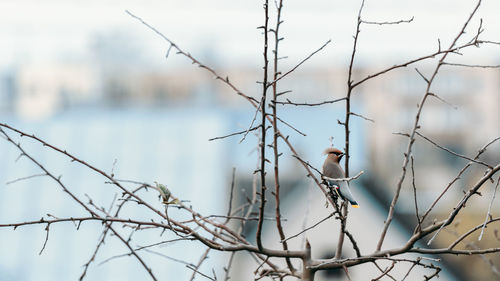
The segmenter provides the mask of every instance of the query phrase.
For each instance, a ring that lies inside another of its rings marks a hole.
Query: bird
[[[352,207],[359,208],[359,205],[352,194],[350,190],[348,181],[342,180],[331,180],[334,179],[346,178],[344,171],[339,163],[341,159],[345,154],[343,152],[336,148],[331,147],[326,149],[323,154],[327,155],[323,165],[323,176],[330,178],[325,180],[329,187],[334,189],[338,195],[345,201],[349,201]]]

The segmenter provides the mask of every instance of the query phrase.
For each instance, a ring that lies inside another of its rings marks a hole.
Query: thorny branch
[[[422,110],[429,95],[431,86],[438,73],[440,68],[450,52],[445,52],[439,60],[430,78],[428,79],[426,89],[422,98],[418,105],[418,110],[415,116],[414,124],[409,138],[407,148],[403,160],[402,171],[397,184],[397,188],[390,206],[386,220],[376,248],[377,252],[381,250],[387,231],[393,219],[395,207],[398,200],[404,179],[405,179],[407,167],[417,132],[420,127],[419,123]],[[455,47],[457,42],[465,33],[465,29],[469,24],[479,7],[482,1],[478,1],[475,7],[456,37],[450,44],[449,50],[459,50]],[[468,46],[477,45],[477,42],[473,42]],[[463,47],[459,49],[465,48]]]
[[[275,102],[278,100],[277,80],[280,72],[278,68],[279,54],[278,50],[279,48],[279,43],[282,39],[279,32],[282,23],[281,14],[283,7],[283,0],[279,0],[277,7],[276,25],[273,31],[274,35],[274,48],[273,52],[274,56],[273,63],[273,78],[275,82],[272,85],[272,91],[273,95],[272,100],[273,101],[272,108],[272,116],[274,125],[273,140],[272,144],[274,157],[274,180],[275,192],[274,191],[275,199],[275,209],[276,225],[280,239],[282,242],[282,246],[285,251],[289,249],[288,244],[285,239],[285,235],[282,224],[280,202],[280,186],[279,163],[279,145],[278,122],[277,124],[278,116],[277,110]],[[286,257],[286,262],[288,267],[291,272],[295,272],[295,269],[290,259]]]
[[[264,4],[265,17],[264,22],[264,26],[262,26],[264,37],[264,48],[263,55],[264,59],[263,74],[263,89],[261,101],[262,106],[260,110],[262,115],[261,122],[261,133],[259,146],[260,150],[260,165],[259,169],[260,175],[260,196],[259,219],[256,234],[256,242],[259,249],[263,250],[262,239],[262,233],[264,213],[265,209],[266,197],[265,197],[267,188],[266,185],[266,157],[265,153],[266,149],[266,100],[267,96],[268,62],[269,64],[268,55],[268,33],[269,13],[268,0],[266,0]],[[274,124],[275,128],[278,124]]]

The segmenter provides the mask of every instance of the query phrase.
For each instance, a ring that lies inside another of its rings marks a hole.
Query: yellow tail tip
[[[359,208],[359,205],[355,204],[356,205],[352,205],[353,208]]]

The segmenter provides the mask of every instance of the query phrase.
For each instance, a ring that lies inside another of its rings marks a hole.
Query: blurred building
[[[306,240],[310,241],[313,259],[329,259],[334,257],[340,229],[339,221],[331,218],[314,227],[317,224],[332,212],[332,207],[327,205],[324,196],[315,185],[301,178],[298,182],[282,182],[281,209],[284,221],[282,223],[286,238],[290,238],[288,242],[289,249],[304,249]],[[367,186],[357,181],[350,186],[361,207],[357,209],[350,208],[347,226],[348,231],[352,233],[362,254],[368,254],[374,252],[386,215],[386,207],[372,198],[369,190],[371,186]],[[316,281],[339,280],[370,280],[382,274],[373,263],[369,262],[348,269],[350,278],[347,277],[343,269],[326,270],[317,272],[315,277]],[[235,257],[234,265],[231,271],[233,280],[248,280],[260,263],[248,255],[240,254]],[[391,226],[384,243],[383,249],[391,249],[401,247],[408,239],[407,228],[396,219]],[[268,248],[275,249],[282,249],[275,221],[270,219],[264,222],[263,235],[263,245]],[[444,269],[439,275],[439,281],[448,281],[467,280],[454,276],[452,267],[442,261],[439,265]],[[402,280],[412,264],[398,263],[390,273],[397,280]],[[422,276],[432,274],[433,270],[415,267],[406,280],[420,280]],[[342,258],[354,258],[356,254],[349,239],[345,236]],[[255,224],[250,224],[245,235],[248,239],[255,240]],[[274,218],[274,200],[268,200],[267,213],[269,218]],[[391,266],[391,261],[380,260],[376,263],[384,270]],[[269,259],[281,268],[286,268],[287,264],[283,260]],[[302,265],[300,259],[292,259],[295,268],[300,270]],[[405,258],[415,258],[419,255],[406,253]],[[303,232],[307,228],[312,228],[307,231]],[[259,210],[255,210],[256,215]],[[265,264],[262,268],[266,268]]]
[[[6,77],[8,83],[14,84],[14,91],[9,94],[11,102],[16,114],[31,120],[44,119],[59,111],[64,110],[71,106],[90,104],[95,104],[97,99],[95,90],[96,84],[96,80],[90,67],[84,64],[64,63],[49,64],[43,63],[35,63],[33,64],[24,64],[16,68],[13,77]]]
[[[430,97],[426,100],[419,124],[421,128],[419,132],[441,145],[461,154],[473,156],[481,147],[494,138],[498,136],[498,124],[500,124],[500,114],[498,108],[500,97],[499,71],[490,69],[452,68],[444,66],[438,75],[430,90],[440,98]],[[375,123],[365,127],[371,140],[366,144],[369,148],[372,163],[383,160],[386,165],[372,165],[377,174],[384,178],[393,178],[393,172],[402,165],[401,154],[406,148],[406,139],[392,133],[409,133],[413,126],[416,113],[426,88],[426,83],[414,70],[408,69],[391,74],[390,79],[375,79],[368,83],[362,90],[362,98],[363,109],[366,115],[374,119]],[[446,170],[457,167],[464,163],[460,159],[445,152],[436,149],[425,140],[417,135],[417,144],[414,152],[415,158],[420,168],[424,168],[426,176],[422,185],[427,186],[437,178],[449,178],[454,171]],[[498,160],[499,146],[494,146],[485,153],[481,159],[490,160]]]
[[[198,140],[188,145],[195,147],[213,137],[247,129],[255,110],[231,89],[205,71],[189,66],[168,70],[156,67],[145,68],[139,62],[128,68],[106,60],[99,64],[73,62],[57,63],[48,65],[24,64],[2,74],[3,113],[29,120],[51,120],[56,116],[72,116],[71,109],[79,108],[76,115],[66,120],[82,120],[86,115],[95,116],[86,121],[94,123],[80,126],[89,130],[95,125],[103,131],[113,130],[114,134],[124,133],[128,136],[147,135],[152,131],[170,128],[163,133],[202,130],[202,135],[187,136]],[[353,93],[353,111],[372,119],[373,123],[353,116],[351,171],[366,170],[355,190],[364,207],[351,213],[349,227],[355,233],[366,233],[366,215],[370,213],[374,228],[382,223],[401,170],[402,156],[407,144],[407,138],[392,133],[407,133],[411,128],[418,104],[425,90],[425,82],[412,70],[403,69],[381,79],[374,79]],[[481,146],[498,134],[500,93],[497,70],[446,68],[440,73],[431,91],[439,95],[445,102],[429,96],[422,115],[420,132],[434,141],[458,153],[472,157]],[[284,133],[291,135],[298,151],[319,168],[322,162],[321,151],[329,145],[328,137],[334,137],[334,145],[343,149],[343,132],[336,123],[344,117],[344,107],[342,103],[313,107],[279,106],[282,117],[308,136],[302,137],[285,125],[280,125]],[[321,67],[315,68],[304,67],[280,81],[279,92],[292,90],[281,96],[282,100],[312,103],[341,98],[345,95],[346,69]],[[423,207],[427,207],[466,162],[438,149],[418,136],[414,149],[416,177],[419,200]],[[321,195],[304,181],[305,174],[292,157],[282,160],[282,176],[287,179],[290,196],[284,200],[283,213],[287,213],[289,236],[327,215]],[[239,137],[222,141],[225,163],[220,169],[209,174],[228,179],[231,167],[227,163],[236,164],[241,185],[251,182],[251,173],[255,168],[255,162],[248,155],[255,147],[254,136],[249,136],[246,142],[238,144]],[[414,219],[413,194],[408,172],[397,209],[396,222],[390,233],[391,238],[386,247],[395,246],[406,237],[409,225]],[[229,66],[216,68],[221,75],[227,74],[231,82],[247,95],[257,97],[261,94],[261,72],[248,66]],[[308,233],[304,237],[311,237],[315,257],[331,257],[336,243],[323,233],[337,233],[336,224],[329,222],[324,226]],[[448,209],[456,203],[469,183],[481,175],[481,169],[471,169],[437,207],[437,219],[446,216],[439,211]],[[473,208],[471,217],[461,217],[461,230],[484,217],[491,193],[486,191],[477,208]],[[141,127],[145,122],[151,125],[147,130],[131,131],[114,123],[116,118],[124,120],[130,125]],[[372,251],[373,237],[360,234],[359,239],[363,253]],[[490,148],[481,159],[491,163],[498,160],[499,145]],[[95,112],[107,108],[118,109],[123,112],[107,120]],[[186,148],[170,158],[166,169],[175,169],[175,163],[187,155]],[[460,259],[450,261],[447,256],[443,263],[447,272],[456,272]],[[442,246],[455,236],[445,232],[436,240],[437,246]],[[271,223],[267,223],[268,244],[277,247]],[[134,147],[150,140],[136,137],[121,145]],[[353,270],[353,276],[360,276],[367,270],[375,275],[377,270],[363,266]],[[209,128],[198,124],[205,118],[203,114],[215,118]],[[482,269],[486,263],[478,258],[467,262]],[[171,148],[175,141],[165,136],[165,144],[158,144],[155,149],[162,146]],[[362,77],[373,69],[356,69],[355,76]],[[243,259],[238,267],[244,277],[247,261]],[[303,211],[294,208],[304,202],[308,213],[304,216]],[[329,272],[325,276],[344,278],[340,272]],[[301,247],[304,238],[296,238],[294,246]],[[486,279],[491,277],[491,270],[483,270]],[[451,274],[446,273],[446,280],[458,280]],[[117,153],[122,160],[131,156]],[[163,123],[180,125],[173,129]],[[492,243],[490,235],[482,240]],[[171,149],[160,155],[173,153]],[[163,161],[149,162],[155,165]],[[119,142],[119,137],[110,143]],[[67,146],[75,145],[68,141]],[[155,176],[145,173],[146,177]]]
[[[209,1],[153,1],[147,5],[140,1],[52,1],[40,4],[36,1],[0,1],[0,121],[19,127],[73,152],[108,171],[116,167],[116,175],[152,182],[157,179],[211,212],[220,210],[226,203],[231,171],[235,165],[239,187],[248,189],[256,163],[257,136],[251,132],[241,144],[242,136],[236,136],[211,143],[207,139],[248,129],[256,110],[228,87],[172,50],[166,61],[164,55],[170,45],[123,11],[132,11],[232,82],[246,95],[258,98],[262,91],[262,33],[255,28],[263,22],[262,3],[227,0],[214,4]],[[352,115],[351,172],[366,171],[353,188],[363,207],[352,212],[348,226],[359,239],[363,253],[372,251],[373,230],[378,234],[399,177],[407,138],[392,133],[408,133],[426,84],[411,66],[372,80],[356,90],[352,99],[352,111],[373,119],[373,123]],[[329,38],[334,42],[279,83],[280,100],[311,103],[342,98],[346,94],[347,69],[360,1],[305,1],[287,1],[284,12],[283,41],[280,52],[283,74]],[[471,158],[488,141],[500,135],[500,87],[498,70],[444,66],[431,89],[449,104],[429,96],[422,115],[420,132],[439,144]],[[412,18],[412,23],[386,26],[363,25],[354,74],[356,79],[380,69],[373,65],[379,62],[389,65],[436,49],[436,37],[447,43],[463,24],[475,4],[470,1],[447,1],[431,6],[425,1],[392,1],[366,1],[362,18],[368,21],[395,21]],[[32,280],[77,279],[82,265],[98,238],[98,227],[79,230],[62,227],[53,231],[43,256],[37,256],[46,235],[42,227],[0,231],[0,280]],[[282,118],[302,133],[279,122],[280,130],[293,141],[297,151],[316,167],[321,167],[323,149],[332,143],[343,148],[344,132],[337,122],[345,117],[345,105],[341,102],[317,107],[278,106]],[[0,222],[38,219],[47,211],[62,215],[75,211],[74,205],[48,183],[39,178],[0,187]],[[324,200],[315,188],[309,187],[304,170],[282,145],[283,214],[287,217],[288,236],[328,215]],[[420,208],[424,210],[467,162],[439,149],[418,136],[413,151]],[[498,280],[494,265],[500,263],[498,254],[473,257],[443,257],[444,279],[451,280]],[[109,190],[98,180],[51,154],[39,146],[28,147],[82,194],[96,186],[94,197],[109,206]],[[467,208],[467,215],[460,215],[451,231],[442,232],[433,246],[441,247],[476,222],[483,221],[493,192],[492,183],[487,183]],[[415,219],[411,175],[408,170],[387,247],[405,240]],[[315,257],[331,257],[336,243],[337,225],[331,220],[293,241],[298,248],[310,236]],[[4,143],[0,148],[0,184],[40,172],[20,159],[14,147]],[[136,280],[145,275],[134,260],[93,267],[87,280]],[[500,28],[498,13],[500,1],[484,1],[466,34],[472,37],[481,17],[485,27],[482,37],[497,41]],[[472,182],[482,175],[484,169],[475,165],[448,192],[429,219],[442,219]],[[160,276],[167,278],[190,273],[182,266],[152,256],[150,261],[160,268]],[[199,249],[192,244],[166,248],[164,252],[196,262]],[[498,48],[485,48],[479,52],[463,50],[467,57],[490,62],[498,57]],[[494,227],[488,227],[482,242],[473,236],[469,246],[495,245]],[[480,159],[488,163],[499,163],[500,145],[498,141]],[[266,245],[279,248],[271,221],[266,223]],[[354,280],[365,280],[363,272],[377,272],[372,266],[353,268]],[[244,281],[250,273],[247,259],[234,266]],[[112,244],[101,260],[123,252],[119,245]],[[342,273],[330,271],[324,279],[345,279]],[[153,242],[166,237],[155,233],[145,237]],[[417,66],[425,76],[432,70],[424,64]],[[185,173],[188,167],[200,171],[195,175]],[[213,259],[219,265],[227,260],[218,256]],[[345,255],[353,255],[347,242]],[[500,204],[494,203],[494,212],[498,213]]]
[[[223,113],[206,110],[191,111],[182,109],[167,111],[152,110],[144,111],[130,110],[113,111],[87,109],[62,112],[42,123],[22,121],[15,117],[5,115],[1,121],[35,135],[71,153],[98,168],[115,175],[116,179],[130,179],[152,183],[156,181],[163,183],[178,197],[187,200],[201,213],[220,214],[225,212],[224,196],[227,180],[224,167],[228,157],[226,147],[219,143],[211,143],[206,140],[215,135],[224,134],[230,125]],[[43,253],[39,254],[46,233],[43,225],[0,229],[0,249],[0,280],[12,281],[31,280],[78,280],[83,271],[82,265],[91,257],[103,230],[102,223],[83,223],[78,228],[70,222],[51,226],[49,239]],[[0,223],[37,220],[50,214],[55,217],[71,217],[88,216],[87,212],[67,195],[58,184],[44,176],[37,176],[28,180],[14,181],[19,178],[40,173],[40,169],[24,157],[19,158],[19,150],[2,139],[0,150]],[[122,192],[113,186],[105,183],[106,179],[86,168],[37,143],[32,142],[13,133],[6,132],[52,173],[60,177],[67,188],[87,204],[89,198],[98,206],[107,206],[120,200]],[[168,279],[173,276],[181,280],[188,280],[192,272],[168,257],[196,264],[204,249],[188,240],[187,243],[171,243],[148,249],[155,252],[140,251],[142,257],[159,279]],[[84,280],[139,280],[148,273],[134,259],[116,258],[99,266],[106,259],[122,254],[128,255],[128,250],[115,236],[109,236]],[[131,246],[137,247],[177,238],[176,234],[151,231],[139,231],[132,236],[129,229],[120,227],[118,231],[123,235],[132,239]],[[146,208],[139,207],[134,203],[122,209],[121,216],[146,220],[159,219]],[[140,195],[156,208],[163,209],[155,191],[151,190]],[[220,264],[220,254],[212,252],[206,266]],[[124,183],[130,189],[135,189],[137,185]]]
[[[500,104],[500,72],[496,69],[466,68],[443,66],[430,90],[440,97],[428,96],[421,115],[419,132],[437,144],[467,157],[474,158],[480,149],[489,142],[499,136],[500,112],[497,108]],[[408,69],[390,74],[389,79],[376,79],[368,83],[361,91],[364,113],[376,122],[365,127],[368,138],[365,144],[374,185],[373,194],[384,204],[388,206],[401,175],[401,169],[409,138],[394,133],[409,134],[413,127],[416,113],[426,88],[426,83],[414,70]],[[412,151],[414,160],[415,182],[420,213],[423,213],[458,174],[468,161],[443,150],[418,135]],[[439,235],[433,247],[445,247],[455,240],[461,234],[484,221],[493,196],[494,183],[488,182],[481,189],[481,195],[471,199],[453,227]],[[452,186],[435,207],[433,213],[427,218],[427,223],[448,217],[449,211],[456,206],[466,191],[484,174],[485,166],[473,164]],[[467,259],[448,255],[443,257],[444,261],[457,266],[456,270],[467,280],[477,279],[492,280],[500,276],[499,272],[494,265],[500,263],[500,255],[495,254]],[[396,213],[411,228],[416,222],[411,162],[408,166]],[[482,245],[493,245],[497,244],[493,229],[488,228],[482,240],[478,241],[479,232],[467,239],[463,245],[467,248],[473,248]],[[493,165],[500,161],[500,143],[495,143],[484,152],[479,159]],[[500,211],[500,205],[494,203],[491,208],[493,213]],[[426,76],[432,69],[423,67],[419,70]],[[472,268],[477,270],[462,270]]]

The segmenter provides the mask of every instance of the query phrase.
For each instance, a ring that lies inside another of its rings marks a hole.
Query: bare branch
[[[387,218],[378,243],[377,244],[376,250],[380,251],[386,235],[388,228],[392,221],[394,213],[395,206],[398,200],[402,185],[406,175],[406,171],[409,160],[412,150],[413,145],[419,124],[420,116],[424,105],[430,92],[430,88],[442,64],[450,52],[445,52],[440,59],[435,68],[430,78],[426,88],[425,93],[422,98],[419,104],[418,110],[415,116],[415,119],[408,143],[406,152],[404,153],[404,157],[401,174],[397,184],[397,189],[390,206]],[[457,42],[462,36],[465,32],[466,28],[475,14],[481,3],[481,0],[479,0],[471,14],[465,22],[458,34],[455,38],[450,45],[449,50],[453,50]]]
[[[256,126],[252,128],[249,128],[249,129],[233,133],[232,133],[228,135],[217,137],[212,138],[208,139],[208,141],[212,141],[226,138],[237,135],[241,134],[245,134],[251,131],[252,131],[256,130],[260,128],[260,125]]]
[[[276,105],[275,103],[278,99],[277,82],[279,71],[278,67],[279,55],[279,45],[280,39],[279,34],[280,26],[282,22],[281,18],[281,14],[283,6],[283,1],[279,0],[279,2],[275,2],[277,10],[276,23],[274,31],[274,46],[273,75],[274,83],[272,83],[272,90],[273,94],[271,107],[272,109],[272,116],[274,125],[273,128],[274,129],[273,140],[274,168],[275,190],[274,194],[275,196],[275,208],[276,226],[282,245],[283,250],[289,250],[288,244],[285,240],[285,235],[281,221],[280,196],[280,188],[279,163],[279,145],[278,138],[279,138],[277,121],[278,117]],[[296,271],[289,257],[285,259],[288,268],[292,273]]]
[[[418,248],[413,248],[408,251],[409,252],[419,253],[426,254],[441,254],[462,255],[477,255],[500,252],[500,247],[496,247],[498,248],[493,248],[474,250],[451,250],[447,248],[430,249]]]
[[[488,209],[488,211],[485,217],[485,220],[481,229],[481,232],[478,238],[479,242],[482,239],[484,232],[485,227],[486,229],[486,225],[488,222],[488,220],[491,216],[491,210],[496,194],[500,181],[500,176],[497,180],[497,183],[494,188],[493,193]]]
[[[348,114],[359,117],[367,121],[369,121],[373,123],[375,122],[374,120],[366,117],[360,114],[352,112],[349,112]]]
[[[429,80],[417,69],[419,68],[415,68],[416,71],[420,76],[426,83],[429,83]]]
[[[373,262],[374,264],[381,273],[384,273],[384,270],[378,265],[376,261]],[[387,274],[385,275],[395,281],[397,281],[394,277],[389,274]]]
[[[278,117],[275,118],[284,124],[298,133],[303,136],[307,136],[307,135],[296,128],[290,124]]]
[[[435,146],[451,154],[456,156],[484,166],[490,169],[494,168],[490,165],[481,161],[479,161],[457,153],[452,151],[449,149],[438,144],[430,139],[419,132],[416,132],[416,134],[429,142]]]
[[[248,134],[251,130],[259,112],[262,112],[263,116],[265,116],[265,108],[263,108],[265,101],[265,96],[263,96],[258,105],[258,106],[255,111],[254,115],[250,124],[248,128],[243,135],[242,139],[238,142],[241,143],[245,140],[245,139]],[[261,125],[254,127],[257,128],[261,128],[264,135],[265,135],[265,129],[266,131],[265,124],[259,124]]]
[[[263,73],[263,83],[261,105],[261,111],[262,115],[261,122],[261,133],[259,146],[260,148],[260,187],[261,185],[260,196],[259,219],[257,226],[256,237],[257,246],[259,250],[263,249],[262,241],[261,237],[262,237],[263,220],[265,208],[266,198],[265,198],[267,186],[265,181],[266,169],[266,158],[265,154],[266,144],[266,105],[268,70],[268,31],[269,14],[268,0],[265,0],[264,5],[264,27],[262,25],[264,37],[264,47],[263,56],[264,60]],[[275,127],[278,124],[274,124]]]
[[[331,39],[326,42],[319,48],[313,52],[301,61],[295,66],[291,69],[282,75],[276,78],[267,85],[270,86],[271,86],[288,75],[294,71],[304,63],[317,53],[319,52],[330,43],[331,43]]]
[[[208,258],[208,254],[211,249],[209,248],[207,248],[200,258],[198,262],[195,267],[192,267],[192,265],[187,265],[185,266],[193,270],[193,273],[189,281],[193,281],[195,279],[196,273],[197,273],[212,280],[216,280],[209,277],[198,271],[203,262]]]
[[[264,23],[261,27],[263,36],[263,75],[261,93],[257,98],[244,94],[225,76],[221,76],[211,67],[203,64],[189,53],[184,51],[163,34],[140,18],[127,11],[127,14],[147,27],[168,43],[165,58],[173,51],[189,59],[191,63],[207,71],[251,104],[255,110],[251,123],[247,129],[211,139],[210,141],[241,135],[245,139],[249,132],[258,130],[258,163],[253,176],[251,195],[243,195],[245,201],[238,206],[232,206],[236,190],[235,171],[233,167],[228,205],[224,215],[200,214],[193,207],[170,192],[146,183],[116,179],[114,174],[116,163],[115,159],[110,174],[33,135],[29,135],[6,124],[0,123],[0,135],[19,150],[20,154],[18,158],[25,157],[41,169],[42,173],[13,180],[6,184],[41,176],[46,176],[57,183],[88,215],[75,218],[59,218],[49,214],[36,221],[17,222],[0,224],[0,228],[39,225],[45,227],[46,235],[40,254],[44,251],[49,239],[49,230],[52,223],[73,223],[77,229],[86,222],[102,225],[102,233],[92,255],[85,265],[80,281],[86,276],[87,271],[110,234],[127,247],[127,253],[109,258],[105,262],[115,258],[132,256],[145,268],[152,280],[157,280],[152,270],[141,256],[146,252],[182,263],[192,271],[191,281],[200,275],[211,280],[218,280],[214,269],[208,273],[201,269],[211,250],[231,253],[226,265],[224,280],[230,280],[230,271],[236,252],[243,252],[256,261],[255,280],[266,278],[283,280],[289,276],[314,281],[314,274],[320,270],[342,268],[350,279],[348,268],[372,261],[380,271],[372,280],[396,279],[389,273],[401,264],[411,264],[403,279],[407,278],[416,266],[430,271],[423,278],[429,280],[437,276],[441,268],[433,264],[437,259],[416,256],[407,253],[434,254],[479,255],[484,258],[484,254],[500,252],[500,248],[490,247],[480,248],[468,242],[464,250],[454,248],[480,230],[479,239],[483,237],[485,228],[500,219],[492,217],[491,213],[500,179],[494,180],[500,170],[500,164],[491,165],[478,159],[488,146],[500,139],[496,138],[483,147],[474,158],[462,155],[440,145],[420,133],[420,120],[426,100],[431,96],[451,106],[456,107],[429,90],[443,65],[482,68],[500,68],[500,66],[450,63],[446,62],[448,54],[461,54],[461,49],[500,42],[478,40],[483,31],[482,20],[472,36],[464,39],[465,31],[480,5],[479,1],[459,32],[448,48],[442,48],[439,39],[437,51],[421,57],[375,72],[355,82],[355,67],[362,24],[391,25],[413,22],[413,18],[406,20],[380,22],[364,21],[362,17],[365,1],[361,2],[357,17],[357,22],[349,65],[345,97],[312,103],[307,102],[278,101],[279,97],[291,91],[278,92],[278,82],[287,77],[329,44],[329,40],[284,74],[279,71],[278,64],[283,57],[279,57],[280,30],[283,0],[274,0],[276,12],[269,12],[269,0],[264,0]],[[345,129],[345,177],[336,181],[351,181],[360,177],[363,171],[350,178],[351,115],[373,122],[362,113],[351,112],[353,94],[356,87],[369,80],[394,70],[437,57],[437,63],[428,76],[415,69],[427,85],[414,116],[413,127],[407,133],[398,133],[408,138],[408,144],[403,157],[401,171],[382,231],[374,252],[362,255],[354,236],[347,228],[348,204],[344,201],[341,205],[324,184],[324,180],[333,180],[322,175],[320,171],[308,162],[306,157],[298,154],[289,137],[282,134],[279,126],[286,126],[305,136],[301,131],[278,116],[277,105],[318,106],[345,101],[345,119],[336,121]],[[283,226],[279,158],[284,152],[281,145],[288,147],[290,154],[299,161],[311,183],[319,188],[333,209],[330,215],[298,233],[286,238],[287,229]],[[57,153],[105,178],[105,182],[122,191],[120,199],[116,192],[110,203],[94,202],[87,193],[88,203],[81,199],[66,186],[61,179],[48,170],[9,136],[12,132],[44,146],[48,151]],[[452,181],[444,189],[422,216],[420,216],[414,159],[412,152],[417,134],[435,146],[453,155],[469,161]],[[469,200],[488,180],[493,182],[494,190],[484,222],[460,234],[456,231],[457,239],[446,248],[431,249],[419,248],[424,238],[433,235],[429,243],[443,230],[452,231],[448,227],[465,207]],[[410,164],[417,225],[407,242],[394,248],[381,250],[395,212],[396,206],[407,171]],[[335,256],[328,260],[313,259],[309,240],[305,244],[305,248],[300,250],[290,250],[287,241],[314,228],[332,217],[339,220],[340,228]],[[427,226],[423,223],[437,203],[474,163],[486,167],[485,174],[477,182],[473,183],[446,219],[434,222]],[[196,265],[153,251],[153,247],[158,247],[174,241],[195,241],[207,247]],[[272,217],[266,216],[267,169],[266,162],[274,166],[274,212]],[[160,230],[160,239],[164,233],[173,234],[176,238],[153,243],[148,242],[132,247],[132,242],[138,241],[141,231],[152,229]],[[277,249],[267,248],[263,245],[264,227],[275,225],[281,244]],[[122,210],[132,203],[151,212],[148,220],[123,217]],[[254,242],[248,242],[243,231],[248,221],[256,221],[257,229]],[[143,197],[141,192],[152,192],[151,188],[169,195],[161,197],[161,208],[158,202],[151,203],[149,194]],[[349,239],[357,257],[342,258],[345,236]],[[292,263],[293,258],[302,261],[302,271],[297,270]],[[273,58],[269,57],[269,45],[274,40]],[[380,260],[390,261],[385,267],[381,267],[376,263]],[[139,184],[137,188],[129,190],[128,184]],[[278,265],[275,261],[286,263],[286,267]],[[268,157],[271,149],[275,160]],[[273,132],[271,144],[268,133]],[[179,213],[181,221],[174,219]],[[270,16],[275,23],[270,25]],[[270,225],[265,220],[274,221]],[[124,228],[120,233],[118,227]]]
[[[461,176],[472,164],[474,162],[468,162],[462,169],[454,179],[446,186],[442,192],[435,200],[431,205],[426,211],[422,217],[421,221],[423,222],[438,202],[444,195],[449,189]],[[485,152],[488,147],[497,141],[500,140],[500,137],[497,137],[486,144],[479,150],[474,159],[478,159],[481,154]]]
[[[491,223],[497,222],[500,221],[500,218],[492,218],[488,217],[489,221],[488,219],[485,223],[481,223],[481,224],[474,227],[469,230],[456,239],[455,241],[448,246],[448,249],[452,249],[454,248],[461,242],[466,238],[479,229],[481,229],[483,230],[485,226]]]
[[[380,25],[395,25],[403,23],[411,23],[414,19],[414,17],[411,17],[413,18],[406,20],[392,21],[381,22],[367,21],[363,20],[362,22],[363,24]]]
[[[443,65],[454,66],[462,67],[477,68],[500,68],[500,65],[474,65],[466,64],[456,63],[452,63],[444,62]]]
[[[279,242],[283,242],[282,243],[298,236],[302,234],[303,233],[307,232],[309,230],[314,228],[325,221],[332,217],[335,213],[331,213],[326,217],[316,223],[311,226],[304,229],[298,233],[289,237]]]
[[[124,11],[133,18],[137,20],[154,32],[158,35],[168,43],[169,43],[169,49],[173,48],[177,50],[177,54],[181,54],[191,60],[192,63],[197,65],[200,67],[205,69],[211,73],[216,79],[221,81],[225,84],[229,86],[235,93],[243,97],[254,105],[258,103],[254,98],[244,94],[234,84],[230,82],[229,78],[226,76],[224,77],[220,75],[213,69],[203,64],[188,53],[184,51],[176,44],[167,37],[162,33],[139,17],[130,12],[129,10]],[[168,50],[167,56],[169,52]]]
[[[394,65],[377,72],[369,75],[362,79],[358,81],[353,83],[352,86],[354,88],[369,80],[389,72],[396,69],[403,68],[416,63],[422,61],[434,58],[439,55],[446,55],[449,53],[455,53],[462,49],[469,47],[476,46],[479,44],[493,44],[489,41],[475,40],[477,41],[466,43],[456,47],[450,47],[449,49],[443,50],[439,47],[438,50],[433,53],[399,64]],[[439,65],[443,65],[444,61]]]
[[[224,267],[225,274],[224,281],[228,281],[230,279],[230,275],[229,274],[233,261],[235,253],[236,252],[232,252],[230,255],[230,257],[228,263],[226,267]]]
[[[354,250],[355,250],[356,254],[357,257],[361,257],[362,255],[356,241],[355,240],[353,236],[350,232],[345,229],[344,230],[345,235],[349,238],[349,239],[352,245]]]
[[[42,248],[39,253],[39,255],[41,255],[46,246],[47,243],[49,238],[49,230],[50,224],[47,224],[46,228],[45,229],[46,233],[46,237]]]
[[[430,245],[435,238],[445,226],[449,225],[454,219],[458,213],[462,210],[465,205],[465,204],[472,195],[477,194],[477,190],[488,180],[492,178],[492,177],[496,172],[500,170],[500,164],[499,164],[490,170],[473,186],[472,186],[462,199],[456,206],[445,221],[428,242],[427,245]]]
[[[414,194],[414,198],[415,212],[417,220],[417,226],[416,231],[419,232],[421,228],[421,224],[422,222],[419,216],[418,204],[417,199],[417,194],[415,180],[414,160],[413,156],[412,155],[411,158],[411,162],[412,180],[412,185]]]
[[[372,281],[376,281],[381,279],[383,277],[387,275],[394,267],[396,263],[396,261],[393,261],[391,265],[392,266],[387,267],[382,273],[381,275],[376,278],[372,279]]]
[[[336,103],[340,101],[346,100],[346,97],[344,97],[338,99],[320,102],[318,103],[299,103],[291,102],[288,98],[286,102],[274,101],[276,102],[272,101],[276,104],[286,105],[303,106],[316,106],[328,104]]]
[[[37,177],[47,176],[47,174],[43,173],[38,173],[40,174],[36,174],[24,177],[19,178],[6,182],[6,185],[8,185],[21,181]]]
[[[234,166],[232,170],[231,186],[230,191],[229,204],[227,213],[227,217],[226,224],[229,220],[232,212],[232,204],[234,191],[235,183],[235,175],[236,169]]]
[[[458,110],[458,106],[454,105],[442,98],[438,95],[434,93],[429,93],[430,96],[434,97],[440,101],[450,106],[456,110],[457,108]]]

